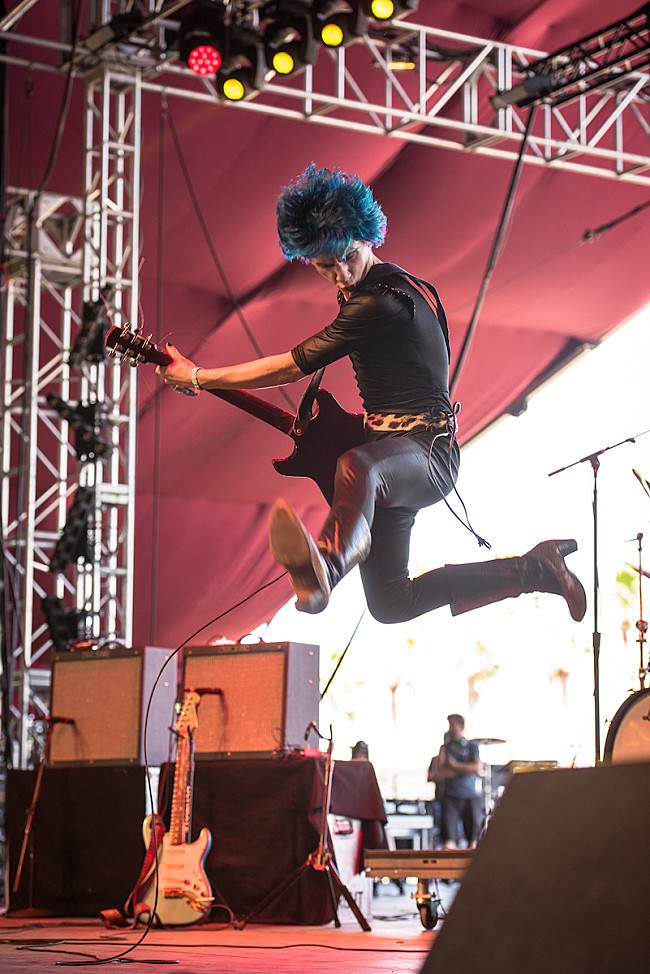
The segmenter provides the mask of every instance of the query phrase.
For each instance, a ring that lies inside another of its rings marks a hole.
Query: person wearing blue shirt
[[[475,847],[482,827],[481,768],[478,743],[467,740],[464,733],[465,721],[461,714],[451,714],[447,717],[449,728],[438,757],[438,774],[444,783],[441,796],[441,836],[444,848],[457,848],[461,825],[468,848]]]

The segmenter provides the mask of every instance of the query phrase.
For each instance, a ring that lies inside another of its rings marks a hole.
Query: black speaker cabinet
[[[50,762],[51,766],[144,764],[144,719],[151,689],[162,667],[172,654],[170,649],[147,646],[125,650],[104,649],[55,654],[53,658],[51,712],[53,716],[74,719],[74,725],[55,724],[52,736]],[[174,705],[177,693],[177,660],[175,656],[167,664],[157,685],[150,707],[147,731],[147,756],[150,765],[155,766],[169,759],[169,727],[174,725]]]
[[[13,888],[22,847],[27,811],[33,799],[37,771],[9,770],[7,774],[6,835],[6,904],[9,915],[97,916],[100,910],[123,905],[140,872],[145,853],[141,830],[147,806],[144,768],[135,766],[45,768],[19,885],[15,893]]]
[[[270,757],[289,749],[304,747],[305,731],[311,720],[317,723],[319,702],[319,647],[312,645],[285,642],[270,644],[229,644],[205,647],[190,646],[185,650],[183,684],[184,689],[203,690],[198,716],[198,727],[194,735],[196,759],[223,758]]]
[[[650,908],[647,844],[650,833],[650,763],[585,769],[517,773],[510,782],[479,845],[446,920],[422,969],[422,974],[635,974],[649,969],[647,926]]]

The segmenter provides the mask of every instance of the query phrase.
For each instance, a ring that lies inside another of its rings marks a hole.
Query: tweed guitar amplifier
[[[147,705],[152,687],[159,673],[172,651],[164,648],[148,646],[123,650],[105,649],[55,654],[53,658],[52,675],[51,713],[57,717],[71,718],[75,724],[55,724],[52,733],[50,764],[56,766],[95,765],[144,765],[144,724]],[[157,685],[151,704],[147,729],[147,757],[150,765],[155,766],[169,760],[169,727],[175,723],[174,705],[177,693],[177,660],[175,656],[167,665]]]
[[[286,642],[288,643],[231,644],[203,647],[195,646],[186,648],[184,659],[183,688],[203,691],[198,714],[198,727],[194,735],[196,759],[265,758],[304,746],[305,731],[311,721],[317,722],[319,702],[319,646]]]

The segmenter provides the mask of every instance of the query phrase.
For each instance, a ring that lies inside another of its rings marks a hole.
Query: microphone
[[[67,717],[51,716],[45,717],[46,722],[52,724],[56,724],[75,725],[75,720]]]
[[[313,729],[317,730],[317,726],[314,721],[310,721],[305,730],[304,737],[304,741],[306,742],[309,736],[310,731]]]
[[[195,692],[201,695],[223,695],[223,691],[221,688],[201,687],[197,687],[195,688],[189,688],[191,692]]]

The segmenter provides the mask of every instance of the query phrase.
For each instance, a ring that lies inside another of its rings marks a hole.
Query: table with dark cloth
[[[211,831],[213,841],[205,866],[217,902],[225,903],[237,918],[244,918],[273,890],[308,858],[318,845],[323,792],[325,758],[298,756],[272,760],[231,760],[197,761],[194,782],[192,839],[205,827]],[[361,821],[363,848],[387,848],[383,825],[386,820],[384,806],[372,765],[366,761],[334,761],[330,813]],[[262,923],[289,923],[324,924],[333,920],[325,873],[310,868],[254,921]],[[212,919],[227,918],[215,906]]]

